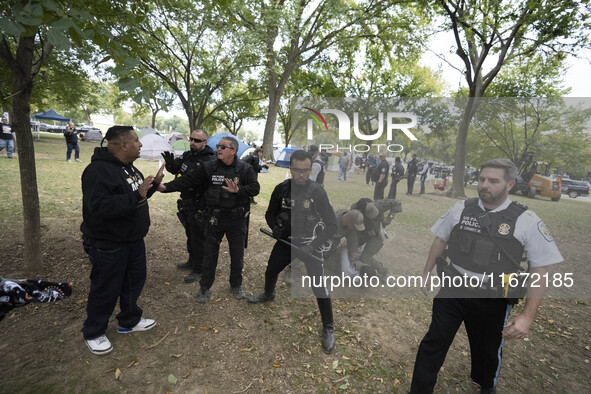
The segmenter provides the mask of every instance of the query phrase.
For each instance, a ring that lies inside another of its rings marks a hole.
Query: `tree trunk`
[[[282,91],[275,86],[269,86],[269,102],[268,113],[264,130],[263,145],[263,157],[267,160],[274,160],[273,151],[273,141],[276,122]]]
[[[42,265],[41,240],[40,213],[33,139],[30,129],[30,98],[32,90],[32,71],[34,47],[34,37],[21,37],[19,43],[16,54],[17,71],[13,69],[13,103],[12,124],[17,137],[17,150],[19,158],[19,162],[23,208],[24,235],[24,256],[27,270],[31,273],[38,272]]]
[[[464,188],[464,176],[466,160],[467,146],[467,138],[470,124],[481,101],[481,97],[469,97],[466,104],[459,127],[458,134],[456,139],[455,156],[453,175],[453,182],[452,187],[448,193],[447,196],[454,198],[466,198]]]

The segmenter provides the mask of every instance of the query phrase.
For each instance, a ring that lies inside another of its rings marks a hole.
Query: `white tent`
[[[140,159],[152,161],[157,161],[162,159],[161,153],[167,151],[174,152],[174,151],[170,144],[166,140],[166,139],[156,134],[149,134],[140,139],[140,141],[143,144],[140,152]]]
[[[146,126],[139,132],[142,134],[137,134],[141,137],[140,138],[150,134],[155,134],[159,135],[152,127],[148,126]]]
[[[167,141],[168,141],[170,145],[174,145],[175,142],[180,140],[184,140],[187,141],[188,139],[184,134],[177,132],[171,132],[167,137]]]
[[[102,141],[103,137],[103,136],[100,131],[95,129],[91,129],[84,134],[84,141]]]

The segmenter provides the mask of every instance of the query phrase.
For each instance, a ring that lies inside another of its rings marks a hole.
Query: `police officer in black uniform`
[[[418,161],[415,153],[412,156],[412,160],[408,163],[407,168],[407,176],[408,174],[407,183],[407,195],[412,195],[414,186],[414,182],[415,182],[418,171]]]
[[[198,211],[203,211],[205,208],[205,204],[200,195],[200,191],[190,188],[181,192],[180,198],[177,202],[178,210],[177,216],[184,227],[187,238],[187,250],[189,254],[188,261],[176,265],[180,269],[190,269],[191,271],[184,279],[185,283],[190,283],[198,281],[202,274],[202,263],[204,252],[204,245],[203,226],[199,226],[197,219]],[[207,145],[208,135],[205,131],[199,129],[192,132],[190,139],[190,151],[186,151],[180,157],[174,158],[173,152],[166,152],[162,153],[166,164],[166,170],[177,177],[180,177],[194,170],[205,161],[209,161],[215,159],[215,152]]]
[[[268,224],[276,238],[288,241],[300,249],[294,250],[280,240],[276,242],[269,258],[265,276],[264,292],[249,298],[248,303],[259,303],[273,300],[275,296],[275,287],[279,273],[291,263],[294,259],[298,258],[304,262],[308,275],[318,278],[324,276],[324,265],[306,256],[313,255],[321,258],[324,252],[329,250],[330,246],[327,242],[337,230],[337,225],[334,211],[323,188],[316,182],[310,181],[308,177],[311,171],[312,159],[308,152],[299,149],[290,156],[290,168],[292,179],[287,180],[276,186],[272,194],[265,217]],[[312,289],[317,299],[323,325],[322,346],[324,352],[331,353],[335,345],[333,316],[330,295],[325,287],[313,287]],[[311,283],[321,283],[317,279]]]
[[[158,190],[164,192],[182,191],[191,188],[201,191],[207,207],[205,218],[206,222],[205,253],[203,261],[203,272],[200,281],[201,288],[197,297],[198,302],[205,303],[209,300],[211,287],[214,281],[218,258],[220,242],[225,234],[228,241],[231,261],[230,282],[231,290],[235,298],[240,299],[246,298],[242,285],[243,256],[247,232],[247,218],[249,214],[249,199],[259,194],[260,188],[256,175],[252,167],[237,158],[238,142],[232,137],[223,137],[217,145],[217,160],[208,161],[197,167],[196,171],[191,172],[171,182],[160,185]]]
[[[312,160],[312,170],[309,176],[310,180],[314,181],[319,184],[323,186],[324,182],[325,174],[325,167],[320,155],[319,148],[315,145],[310,145],[309,150]]]
[[[478,186],[479,197],[459,202],[442,215],[431,230],[435,235],[423,273],[423,290],[425,294],[427,281],[437,261],[439,271],[450,278],[466,277],[478,279],[465,284],[455,281],[443,286],[433,301],[433,314],[431,324],[419,347],[412,379],[411,393],[433,393],[438,373],[460,325],[464,323],[471,348],[471,379],[480,385],[482,394],[495,393],[500,368],[503,342],[507,339],[521,339],[526,336],[546,290],[543,283],[527,288],[527,295],[522,312],[508,320],[515,297],[522,297],[514,292],[520,287],[501,286],[503,275],[522,272],[520,265],[522,254],[526,254],[531,275],[542,277],[548,274],[547,266],[563,260],[550,234],[539,217],[522,204],[510,201],[507,196],[515,183],[517,172],[515,165],[507,159],[494,159],[482,165]],[[441,264],[444,260],[438,258],[446,248],[451,264]]]

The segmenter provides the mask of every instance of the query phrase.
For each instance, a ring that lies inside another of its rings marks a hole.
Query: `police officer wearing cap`
[[[291,155],[290,162],[291,179],[286,180],[274,188],[265,217],[268,225],[273,231],[273,235],[278,239],[271,252],[265,274],[264,292],[249,298],[247,302],[256,303],[271,301],[275,298],[275,287],[279,273],[284,269],[296,258],[302,260],[309,275],[314,278],[324,277],[324,265],[308,256],[325,257],[325,253],[331,248],[330,240],[337,228],[335,213],[323,188],[317,183],[308,179],[312,167],[312,159],[308,152],[299,149]],[[335,343],[332,305],[329,293],[325,287],[312,287],[320,311],[323,327],[321,343],[324,352],[331,353]],[[279,239],[289,242],[299,248],[293,250]],[[312,283],[320,283],[319,279],[313,279]]]
[[[180,198],[177,202],[178,211],[177,215],[185,230],[187,238],[187,250],[189,254],[188,261],[176,265],[180,269],[187,269],[192,271],[183,279],[187,283],[191,283],[199,280],[202,274],[202,263],[204,252],[204,247],[203,224],[198,223],[198,216],[202,215],[205,208],[205,203],[201,198],[200,191],[193,188],[189,188],[180,192]],[[207,145],[208,135],[205,131],[199,129],[191,132],[190,143],[190,150],[185,152],[179,157],[175,158],[172,152],[163,152],[162,155],[166,164],[166,170],[177,177],[181,177],[186,174],[194,170],[204,162],[215,159],[215,152]]]
[[[363,214],[365,230],[358,232],[355,246],[359,247],[363,246],[363,250],[360,256],[353,256],[373,268],[380,276],[387,276],[387,270],[382,263],[376,260],[375,256],[382,248],[384,244],[384,238],[383,229],[390,225],[396,214],[402,211],[402,206],[400,200],[388,199],[382,199],[375,202],[368,198],[362,198],[351,205],[351,209],[357,209]],[[349,242],[355,242],[354,238]]]
[[[197,167],[196,171],[191,172],[166,184],[161,184],[158,190],[162,192],[170,192],[187,190],[191,188],[201,191],[206,207],[205,252],[203,262],[203,269],[197,301],[205,304],[210,298],[210,289],[214,282],[218,259],[220,242],[225,234],[228,241],[231,261],[230,278],[230,288],[235,298],[240,299],[246,298],[242,285],[242,274],[244,250],[247,232],[247,217],[249,213],[249,199],[259,194],[260,186],[253,168],[237,158],[238,141],[232,137],[223,137],[217,145],[217,160],[208,161]]]
[[[418,349],[412,380],[411,393],[433,393],[438,373],[445,359],[446,354],[462,322],[464,322],[470,344],[472,361],[471,379],[481,386],[481,393],[495,393],[501,360],[501,350],[505,339],[523,339],[527,334],[545,292],[544,283],[538,283],[539,287],[529,286],[522,313],[508,320],[514,301],[508,290],[500,286],[502,275],[519,272],[518,266],[525,251],[531,274],[542,276],[548,272],[547,266],[564,261],[544,223],[539,217],[525,206],[507,199],[509,192],[515,184],[517,169],[511,161],[504,159],[495,159],[482,164],[478,185],[479,198],[458,202],[439,219],[431,229],[435,236],[423,273],[424,287],[438,258],[446,248],[451,264],[443,266],[443,273],[449,276],[475,276],[482,280],[482,285],[477,287],[463,286],[444,286],[433,300],[433,312],[431,324]],[[492,273],[496,282],[492,284],[487,276]]]

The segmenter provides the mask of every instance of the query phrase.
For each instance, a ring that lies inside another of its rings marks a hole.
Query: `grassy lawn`
[[[98,143],[80,142],[82,163],[66,163],[66,143],[62,135],[43,134],[34,142],[41,215],[44,267],[37,277],[49,280],[73,280],[75,293],[68,299],[54,304],[14,309],[0,324],[0,352],[11,357],[0,357],[3,384],[0,392],[296,392],[407,392],[417,348],[429,325],[431,302],[417,293],[405,299],[390,293],[383,298],[334,298],[337,345],[333,355],[324,355],[319,347],[320,320],[314,300],[290,298],[290,287],[280,279],[275,302],[260,307],[233,300],[227,291],[228,259],[226,240],[222,242],[217,278],[212,290],[215,300],[203,306],[194,302],[198,285],[182,283],[183,274],[174,265],[186,257],[184,233],[175,215],[177,194],[157,194],[150,199],[152,226],[146,240],[149,270],[147,282],[140,300],[147,317],[158,318],[158,326],[150,332],[120,336],[113,332],[117,321],[110,321],[108,333],[115,349],[111,356],[95,357],[86,350],[79,331],[85,316],[89,263],[80,243],[81,199],[80,177]],[[574,273],[576,287],[561,294],[563,298],[546,299],[531,329],[528,341],[510,341],[505,345],[499,392],[591,392],[589,365],[591,340],[590,281],[589,255],[591,251],[591,203],[576,199],[563,198],[559,201],[510,196],[527,205],[545,221],[565,259],[559,270]],[[392,224],[395,236],[378,255],[392,274],[421,272],[433,237],[429,230],[438,217],[456,202],[427,184],[427,195],[406,197],[406,179],[397,186],[403,209]],[[19,278],[24,273],[22,211],[18,160],[7,160],[3,151],[0,155],[0,230],[6,246],[0,250],[0,275]],[[261,192],[252,208],[249,245],[245,255],[244,282],[248,295],[262,290],[265,267],[273,242],[257,230],[265,225],[264,214],[273,188],[286,177],[287,169],[270,166],[270,172],[259,174]],[[469,380],[469,345],[461,328],[436,383],[438,392],[478,392]],[[373,196],[373,187],[365,184],[364,174],[350,174],[346,182],[337,182],[337,172],[326,174],[325,188],[335,209],[349,207],[356,199]],[[158,163],[136,160],[135,165],[146,175],[157,173]],[[476,196],[476,186],[466,187],[468,197]],[[117,368],[122,373],[119,379],[114,378]],[[171,384],[170,374],[179,380]]]

